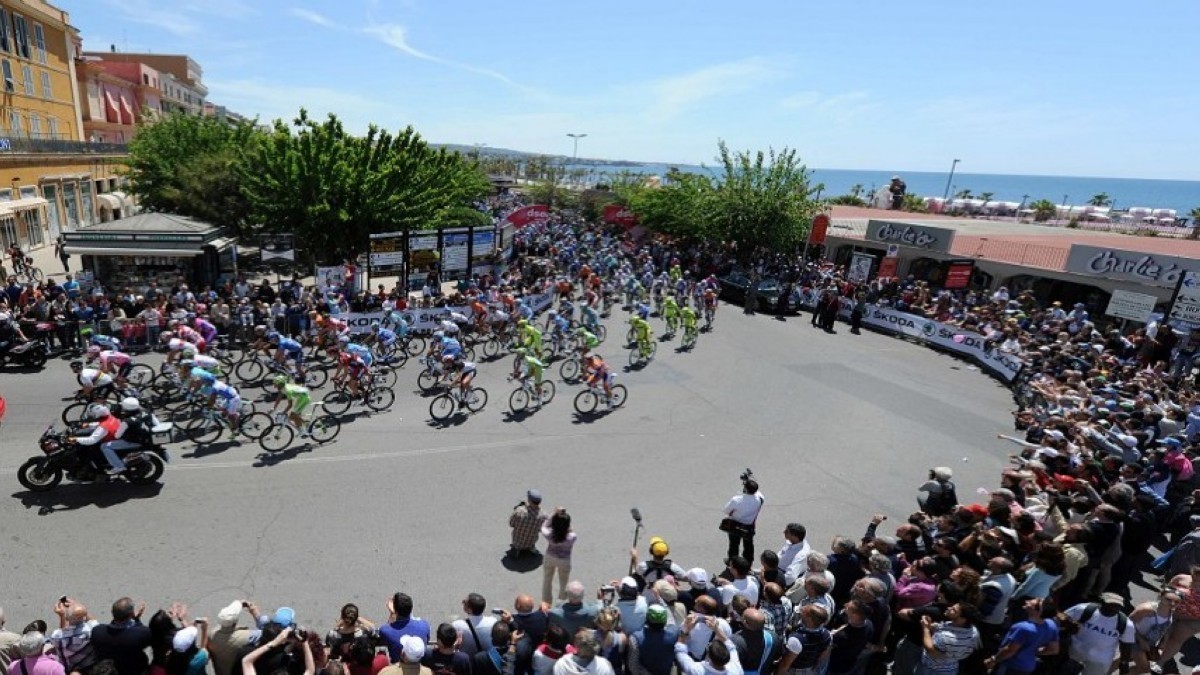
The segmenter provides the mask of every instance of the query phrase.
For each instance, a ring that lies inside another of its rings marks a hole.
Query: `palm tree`
[[[861,184],[855,183],[849,190],[849,195],[857,199],[861,198],[862,193],[865,187]]]
[[[1102,192],[1094,195],[1087,201],[1089,205],[1097,207],[1106,207],[1112,205],[1112,198],[1106,193]]]
[[[993,192],[984,192],[979,195],[979,199],[983,201],[985,204],[991,200],[995,193]]]
[[[1192,230],[1190,234],[1190,238],[1195,239],[1200,238],[1200,207],[1196,207],[1190,211],[1189,216],[1191,220]]]
[[[970,199],[972,196],[972,191],[969,189],[963,189],[954,194],[954,199]]]
[[[1032,210],[1034,214],[1034,218],[1035,222],[1044,222],[1048,220],[1057,213],[1057,205],[1052,201],[1045,199],[1041,199],[1029,204],[1028,208]]]

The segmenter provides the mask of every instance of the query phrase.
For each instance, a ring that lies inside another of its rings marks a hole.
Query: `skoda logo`
[[[925,322],[923,328],[923,332],[926,337],[933,337],[937,331],[937,327],[935,323],[931,322]]]
[[[414,315],[410,312],[406,312],[402,314],[403,320],[410,326],[416,323]]]

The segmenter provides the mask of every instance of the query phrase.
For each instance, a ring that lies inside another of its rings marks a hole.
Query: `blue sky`
[[[944,171],[956,157],[963,172],[1200,179],[1200,90],[1198,86],[1200,3],[1195,0],[1100,0],[856,2],[756,1],[626,2],[426,0],[54,0],[71,13],[88,49],[187,53],[201,62],[212,101],[253,117],[291,119],[302,105],[316,116],[335,111],[354,131],[373,123],[393,129],[411,124],[429,140],[571,154],[570,132],[583,133],[581,157],[711,164],[718,138],[737,148],[794,147],[813,168]]]

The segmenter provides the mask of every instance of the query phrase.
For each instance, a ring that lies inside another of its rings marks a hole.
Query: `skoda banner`
[[[439,318],[448,312],[457,312],[470,317],[473,311],[467,306],[448,306],[433,308],[411,308],[401,313],[412,331],[427,332],[434,330]],[[382,321],[386,313],[379,311],[377,312],[354,312],[340,316],[348,323],[353,333],[367,332],[373,323]],[[526,296],[534,312],[539,313],[549,308],[553,303],[554,291]]]

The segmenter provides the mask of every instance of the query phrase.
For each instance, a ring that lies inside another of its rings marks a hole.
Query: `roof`
[[[896,221],[954,230],[955,234],[949,251],[952,255],[1004,262],[1050,270],[1064,271],[1071,245],[1080,244],[1136,252],[1200,260],[1200,240],[1171,237],[1152,237],[1007,220],[969,219],[931,214],[919,214],[855,207],[834,207],[829,236],[851,239],[864,239],[868,219]]]
[[[82,234],[112,232],[177,233],[185,233],[204,234],[219,228],[219,226],[180,215],[156,212],[146,212],[120,219],[78,228],[75,232]]]

